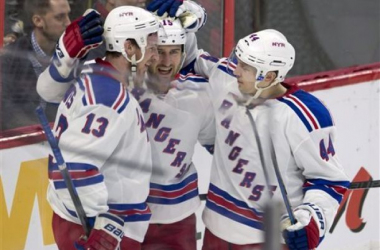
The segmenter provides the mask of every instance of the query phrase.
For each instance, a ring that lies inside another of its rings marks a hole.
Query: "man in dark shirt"
[[[50,121],[54,121],[57,106],[44,103],[36,92],[36,84],[39,74],[46,68],[55,49],[55,45],[61,35],[70,23],[69,15],[70,11],[70,7],[67,0],[30,0],[25,2],[24,10],[27,12],[27,18],[32,26],[32,30],[25,36],[20,38],[15,42],[6,47],[1,58],[2,104],[1,129],[2,131],[19,127],[37,124],[38,120],[34,112],[35,108],[40,104],[46,108],[46,113]]]

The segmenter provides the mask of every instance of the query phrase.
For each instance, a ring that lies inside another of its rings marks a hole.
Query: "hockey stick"
[[[348,188],[351,189],[365,189],[376,188],[380,187],[380,180],[370,180],[372,181],[355,182],[351,182]]]
[[[270,135],[269,137],[271,154],[275,172],[279,185],[279,186],[281,193],[289,218],[292,225],[295,224],[295,218],[288,198],[286,189],[283,182],[282,177],[279,170],[276,156],[274,151],[274,147]],[[256,124],[248,108],[246,108],[246,114],[247,114],[252,126],[254,133],[259,152],[260,159],[262,164],[261,164],[263,169],[268,191],[270,192],[269,185],[269,176],[267,171],[267,167],[264,160],[264,157],[262,148],[261,143],[257,129]]]
[[[90,233],[90,226],[88,220],[81,202],[76,189],[70,176],[65,162],[57,142],[51,130],[47,119],[41,106],[38,106],[35,112],[39,119],[43,130],[46,136],[48,142],[50,146],[59,168],[66,185],[69,193],[74,205],[77,215],[80,220],[84,230],[87,237]]]
[[[380,180],[375,180],[373,181],[354,182],[351,182],[348,188],[349,189],[364,189],[379,188],[380,186]],[[199,197],[201,201],[206,200],[207,194],[200,194]]]

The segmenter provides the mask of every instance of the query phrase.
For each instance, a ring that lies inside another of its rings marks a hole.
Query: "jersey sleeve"
[[[305,179],[303,187],[304,194],[305,194],[303,202],[316,204],[323,209],[325,215],[328,229],[331,225],[334,217],[340,203],[349,184],[348,179],[344,172],[338,157],[333,147],[334,143],[332,133],[334,133],[335,128],[331,128],[324,131],[317,131],[312,134],[302,143],[298,147],[294,154],[297,165],[301,166]]]
[[[60,77],[53,63],[52,63],[39,75],[37,83],[37,92],[40,96],[43,99],[47,102],[55,103],[59,103],[63,99],[64,95],[74,81],[74,78],[68,79],[64,79]]]
[[[114,159],[110,161],[118,144],[125,134],[128,126],[127,122],[113,109],[100,105],[89,105],[78,109],[74,112],[70,114],[61,113],[57,118],[55,128],[55,133],[59,140],[59,144],[70,174],[81,200],[87,215],[91,217],[108,210],[107,202],[109,195],[105,183],[105,178],[103,174],[103,169],[110,168],[109,164],[115,164],[122,159]],[[73,204],[62,179],[57,166],[52,163],[49,167],[49,171],[50,179],[59,197],[69,212],[75,211]],[[120,193],[126,192],[128,190],[120,190]],[[115,182],[119,181],[116,178]]]
[[[198,50],[196,59],[195,59],[193,68],[195,73],[203,76],[207,78],[209,78],[210,77],[212,72],[217,68],[220,60],[217,58],[212,56],[208,53],[202,50]]]
[[[207,52],[203,50],[198,48],[197,39],[195,33],[187,33],[185,50],[186,54],[186,57],[181,71],[186,73],[190,72],[196,74],[201,75],[204,77],[208,78],[212,69],[216,67],[219,60],[218,58],[213,57]]]
[[[301,172],[304,179],[303,181],[304,203],[312,203],[317,205],[323,209],[327,224],[327,228],[331,226],[334,217],[340,203],[349,184],[348,178],[344,171],[335,148],[336,128],[329,112],[326,107],[322,104],[314,97],[307,93],[302,92],[290,96],[283,101],[294,101],[291,105],[287,135],[294,157],[296,164]],[[304,99],[305,95],[310,95],[309,97]]]
[[[60,103],[62,100],[67,90],[70,88],[71,84],[75,83],[75,76],[77,76],[81,73],[83,69],[87,69],[88,72],[90,68],[88,65],[92,65],[94,62],[94,60],[88,61],[78,61],[78,62],[70,74],[67,78],[63,78],[59,73],[54,63],[53,62],[54,58],[50,64],[39,76],[37,82],[36,88],[37,92],[40,96],[43,99],[47,102],[54,103]]]

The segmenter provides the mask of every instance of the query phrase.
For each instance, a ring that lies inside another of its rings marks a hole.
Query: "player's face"
[[[158,48],[159,60],[153,64],[149,68],[149,72],[159,79],[158,81],[165,84],[171,82],[175,77],[181,66],[182,58],[182,45],[159,45]]]
[[[256,72],[257,72],[256,68],[252,67],[245,63],[240,60],[238,60],[238,62],[234,71],[234,75],[235,73],[237,79],[238,87],[241,93],[246,94],[250,94],[252,95],[256,93],[256,88],[254,87],[256,80]]]
[[[54,43],[58,41],[60,36],[62,35],[66,28],[70,23],[69,15],[70,11],[70,7],[67,0],[50,0],[50,8],[45,14],[41,16],[41,21],[39,27],[46,38],[50,41]]]
[[[158,38],[157,37],[157,33],[148,36],[147,41],[147,45],[145,48],[145,52],[143,60],[137,64],[137,76],[142,79],[144,76],[149,66],[156,62],[158,60],[157,43]],[[142,55],[141,50],[139,49],[136,54],[137,61]]]

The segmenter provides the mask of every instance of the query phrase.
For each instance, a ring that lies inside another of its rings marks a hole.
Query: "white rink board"
[[[374,180],[380,179],[379,166],[379,113],[380,80],[368,82],[314,92],[330,109],[338,129],[338,134],[336,150],[339,155],[348,175],[352,179],[357,173],[361,165],[368,171]],[[344,212],[332,234],[328,233],[324,241],[319,249],[323,250],[362,249],[379,249],[380,233],[379,227],[380,223],[380,188],[369,189],[363,204],[361,217],[365,223],[364,227],[358,232],[351,231],[347,225],[346,211]],[[6,203],[2,208],[6,208],[9,217],[17,202],[14,198],[18,182],[21,163],[46,157],[48,150],[46,143],[38,143],[32,145],[0,150],[0,175]],[[44,245],[40,220],[41,216],[36,197],[35,197],[30,221],[26,222],[28,226],[27,236],[18,239],[25,242],[23,248],[16,244],[6,248],[0,244],[0,250],[21,250],[25,249],[36,250],[50,250],[57,249],[55,244]],[[204,194],[207,190],[211,158],[203,148],[197,145],[194,162],[199,172],[200,186],[200,193]],[[201,211],[203,205],[197,213],[198,231],[203,236],[203,226],[201,220]],[[0,229],[0,238],[8,237],[9,231]],[[7,218],[0,218],[0,222],[4,223]],[[201,247],[201,240],[197,245]],[[40,171],[47,171],[47,168]]]

